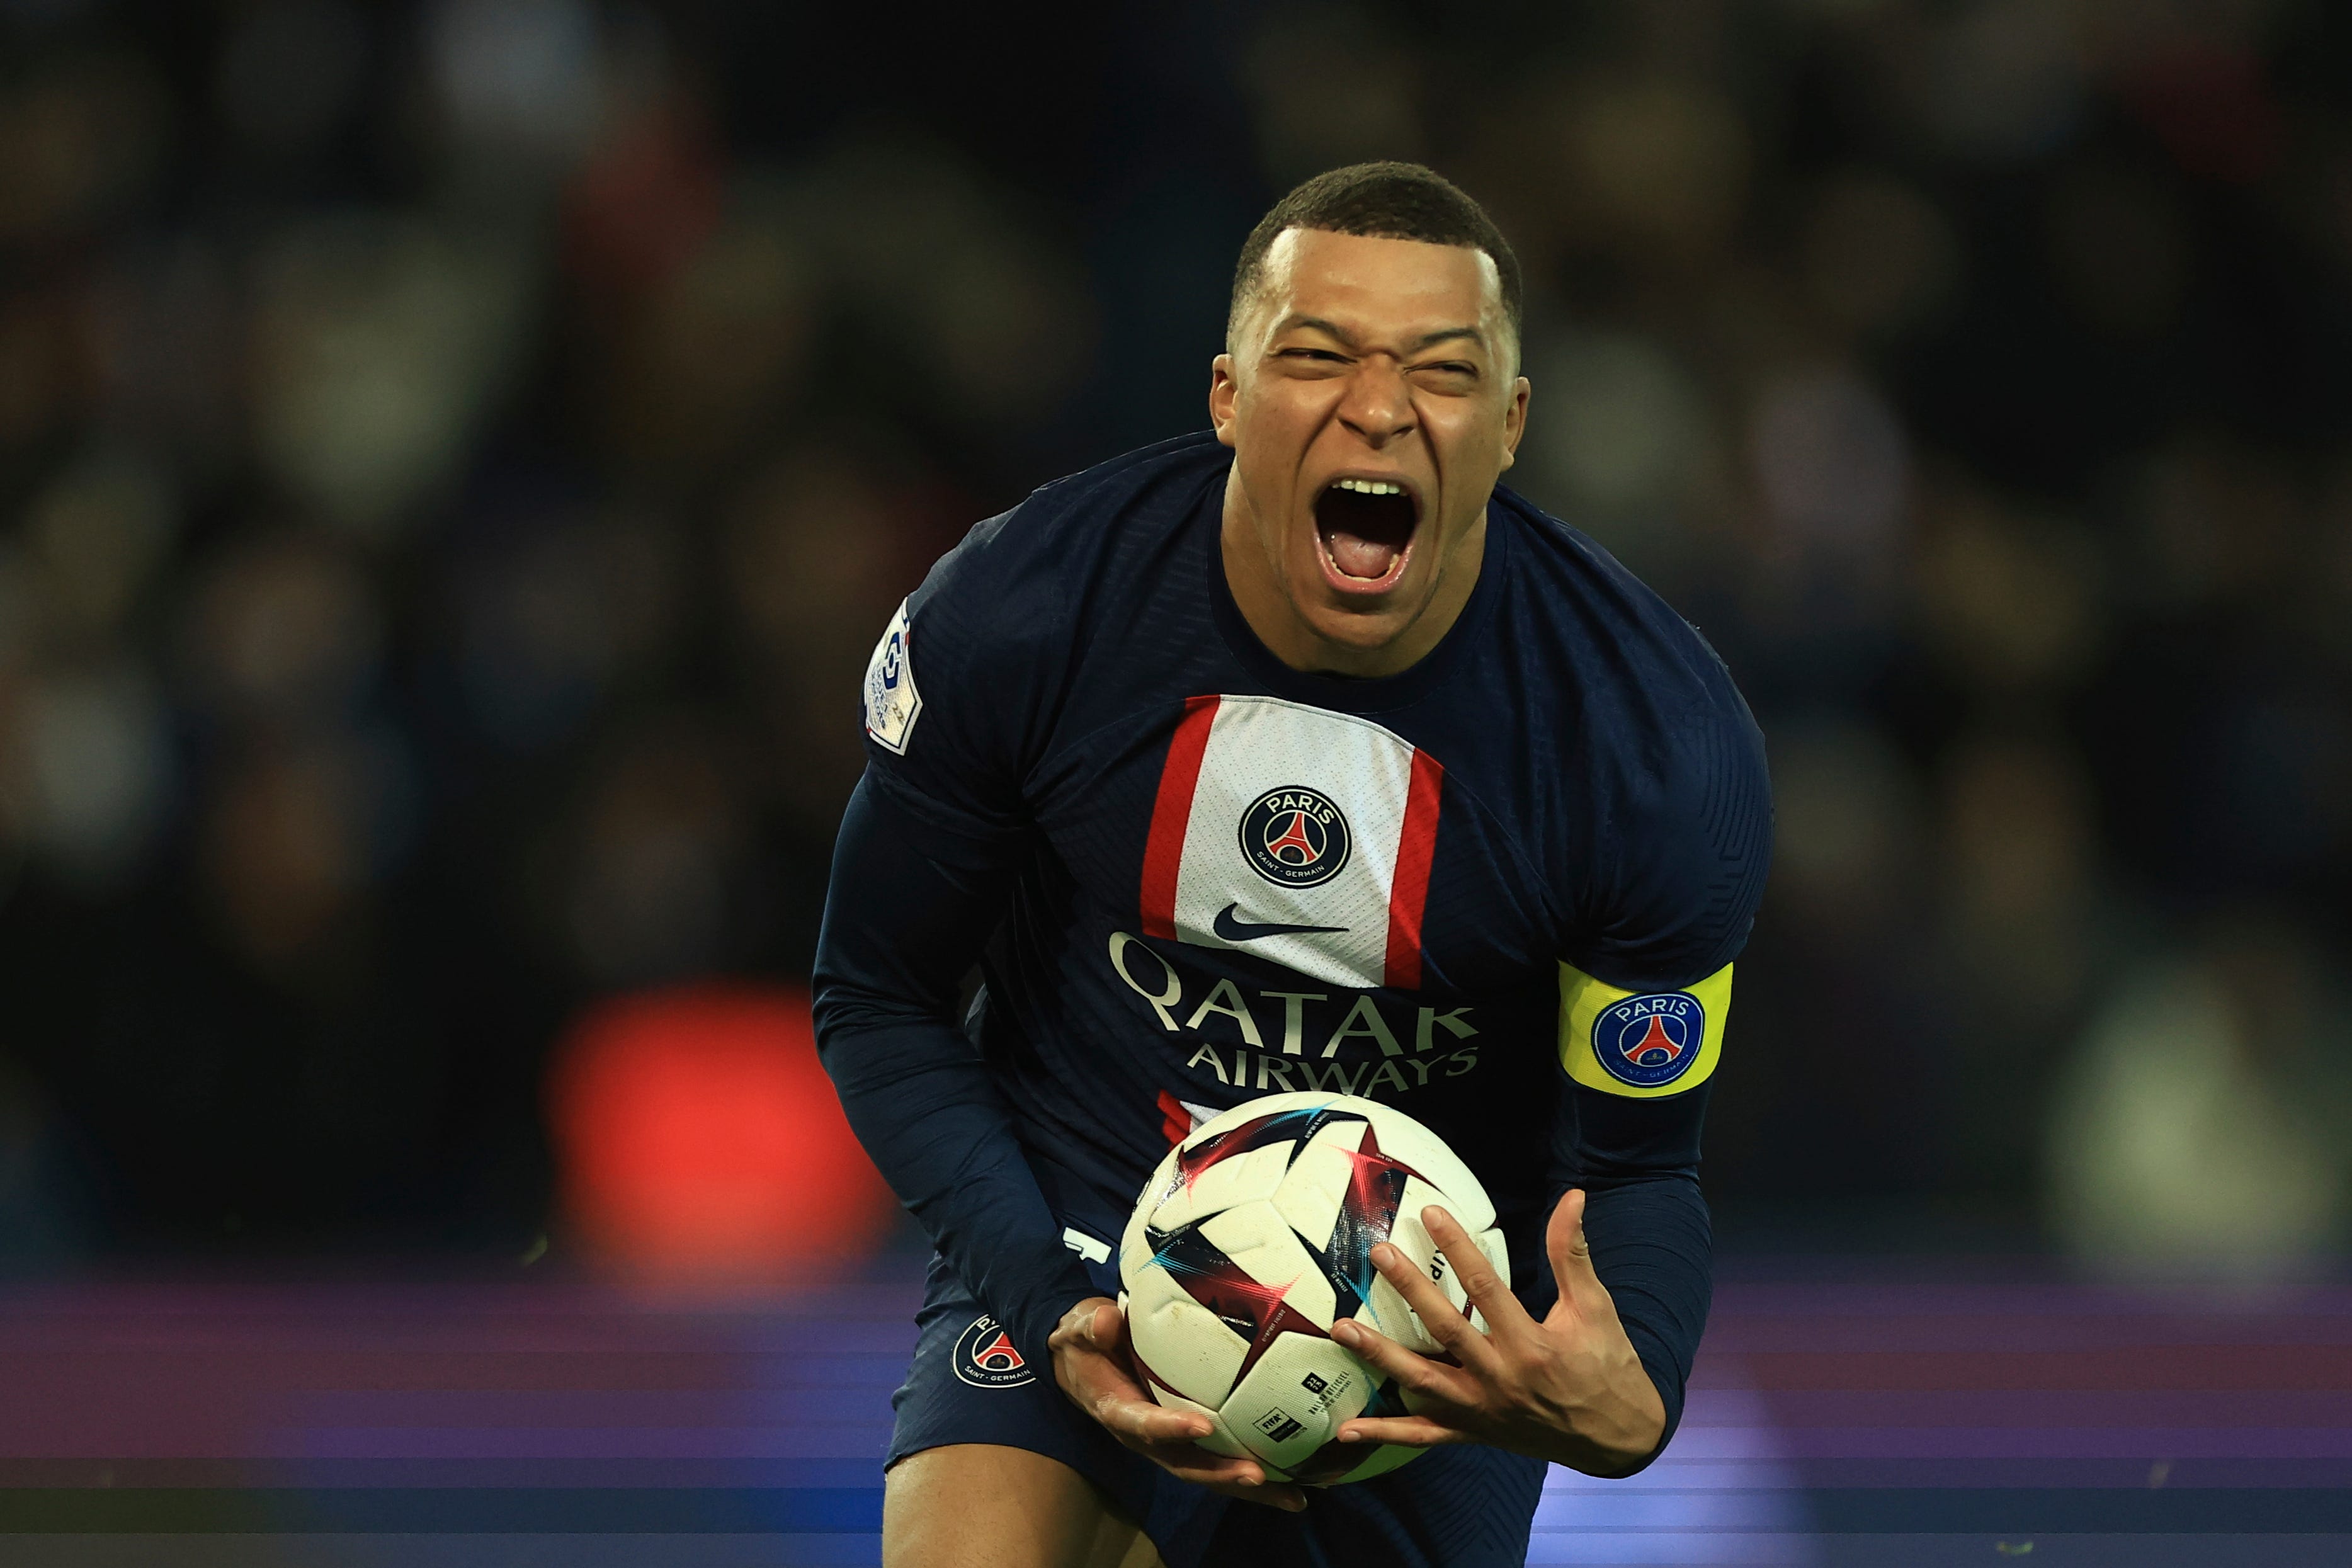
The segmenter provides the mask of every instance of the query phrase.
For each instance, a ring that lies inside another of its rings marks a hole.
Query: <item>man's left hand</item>
[[[1460,1225],[1439,1206],[1423,1210],[1423,1223],[1487,1325],[1482,1333],[1399,1249],[1385,1242],[1372,1248],[1371,1260],[1457,1365],[1416,1354],[1354,1319],[1337,1322],[1331,1337],[1397,1383],[1413,1414],[1400,1417],[1359,1417],[1341,1425],[1341,1441],[1425,1447],[1480,1442],[1603,1477],[1628,1473],[1646,1460],[1664,1436],[1664,1404],[1622,1326],[1610,1294],[1593,1270],[1582,1227],[1584,1193],[1571,1190],[1559,1203],[1547,1227],[1547,1249],[1559,1286],[1559,1300],[1540,1323],[1530,1316]]]

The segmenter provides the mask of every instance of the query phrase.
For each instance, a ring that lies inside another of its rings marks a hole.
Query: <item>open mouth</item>
[[[1318,533],[1326,560],[1344,586],[1369,588],[1388,584],[1402,569],[1415,532],[1418,510],[1413,497],[1402,485],[1391,480],[1342,478],[1327,486],[1315,500],[1314,513]]]

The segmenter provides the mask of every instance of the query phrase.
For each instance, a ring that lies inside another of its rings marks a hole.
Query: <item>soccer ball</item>
[[[1208,1415],[1215,1427],[1201,1445],[1217,1453],[1256,1459],[1272,1478],[1323,1486],[1361,1480],[1403,1465],[1421,1449],[1339,1444],[1336,1430],[1354,1416],[1404,1414],[1397,1386],[1328,1337],[1335,1321],[1352,1316],[1421,1353],[1443,1353],[1422,1322],[1369,1259],[1372,1246],[1388,1239],[1437,1283],[1458,1309],[1466,1298],[1419,1218],[1424,1206],[1438,1203],[1458,1220],[1507,1283],[1508,1265],[1490,1200],[1470,1169],[1435,1135],[1399,1110],[1361,1098],[1295,1091],[1256,1099],[1215,1116],[1169,1152],[1145,1186],[1120,1243],[1119,1266],[1131,1344],[1155,1399],[1164,1406]]]

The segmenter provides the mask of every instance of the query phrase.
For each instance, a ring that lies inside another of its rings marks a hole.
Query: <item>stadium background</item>
[[[1710,1122],[1707,1174],[1731,1275],[1799,1267],[1934,1278],[2293,1282],[2336,1276],[2352,1190],[2352,12],[2315,0],[1811,0],[1489,6],[1450,19],[1400,6],[1092,6],[1035,29],[986,10],[487,0],[426,5],[0,0],[0,1260],[22,1282],[350,1278],[469,1281],[897,1276],[915,1246],[840,1137],[798,1019],[834,821],[860,765],[854,686],[888,610],[963,528],[1050,478],[1198,424],[1235,248],[1294,179],[1366,156],[1425,158],[1490,205],[1528,271],[1532,430],[1512,482],[1619,552],[1722,649],[1770,739],[1780,837]]]

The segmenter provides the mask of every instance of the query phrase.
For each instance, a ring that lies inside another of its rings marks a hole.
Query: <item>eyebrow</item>
[[[1417,352],[1444,342],[1466,338],[1482,348],[1487,345],[1483,331],[1474,325],[1445,327],[1426,333],[1408,345],[1408,352]],[[1320,318],[1296,316],[1286,321],[1277,329],[1277,333],[1301,328],[1319,331],[1351,347],[1356,346],[1357,341],[1353,335],[1335,323]]]

